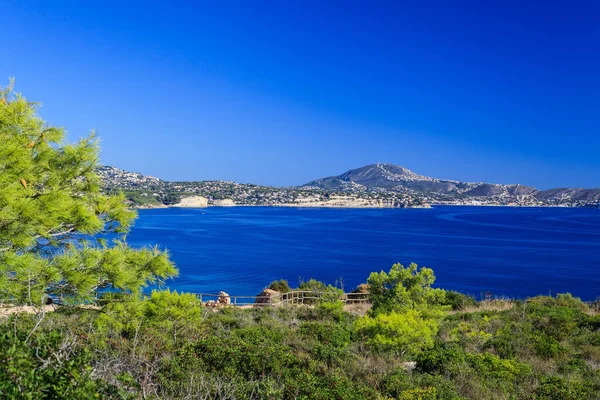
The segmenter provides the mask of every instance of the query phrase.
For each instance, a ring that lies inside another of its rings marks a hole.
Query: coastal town
[[[415,174],[403,168],[396,174],[390,172],[392,166],[371,168],[380,180],[370,178],[371,185],[340,176],[314,181],[302,186],[284,187],[274,187],[223,181],[168,182],[156,177],[127,171],[115,167],[105,166],[97,169],[107,193],[122,191],[133,206],[141,208],[150,208],[176,206],[187,207],[222,206],[276,206],[374,208],[425,208],[434,204],[445,205],[560,206],[569,207],[598,206],[600,199],[600,189],[555,189],[547,191],[539,191],[534,188],[520,185],[506,185],[438,180]]]

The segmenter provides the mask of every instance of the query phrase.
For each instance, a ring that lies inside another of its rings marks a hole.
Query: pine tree
[[[98,148],[95,133],[75,144],[65,144],[65,129],[46,124],[37,114],[38,105],[15,93],[12,80],[9,86],[0,90],[0,301],[16,304],[41,304],[49,297],[59,297],[72,302],[91,301],[102,291],[139,295],[146,285],[160,282],[178,273],[166,254],[156,248],[134,249],[127,245],[125,236],[137,214],[129,209],[122,195],[110,196],[102,193],[100,180],[94,171],[98,164]],[[111,238],[110,244],[100,238]]]

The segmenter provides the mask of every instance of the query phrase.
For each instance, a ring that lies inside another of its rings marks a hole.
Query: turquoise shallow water
[[[524,297],[540,294],[570,292],[587,300],[600,296],[600,209],[480,207],[441,206],[430,209],[310,209],[275,207],[218,207],[203,209],[169,209],[141,210],[135,226],[128,238],[130,243],[136,246],[157,244],[169,250],[180,271],[180,276],[168,282],[169,288],[200,293],[213,293],[223,290],[236,295],[255,295],[272,280],[283,278],[296,285],[300,279],[314,278],[332,283],[342,278],[346,289],[365,281],[371,271],[387,270],[395,261],[407,264],[412,261],[434,269],[437,277],[436,286],[457,290],[477,296],[487,291],[499,296]]]

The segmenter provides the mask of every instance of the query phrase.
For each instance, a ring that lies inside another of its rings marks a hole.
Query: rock
[[[255,304],[260,304],[262,305],[267,304],[271,304],[280,300],[281,293],[277,291],[270,289],[264,289],[257,297],[256,301],[255,299]]]
[[[231,300],[229,295],[225,292],[224,291],[220,291],[219,294],[217,302],[222,305],[227,305],[231,304]]]
[[[215,307],[217,306],[217,302],[214,301],[214,300],[210,300],[205,303],[205,306],[210,307]]]
[[[182,198],[180,202],[172,206],[174,207],[197,208],[203,208],[208,206],[208,199],[204,197],[200,196],[192,196],[188,197]]]
[[[234,206],[236,205],[234,201],[231,199],[223,199],[219,200],[214,200],[213,203],[214,206]]]
[[[409,362],[404,362],[400,364],[401,368],[409,372],[414,370],[416,367],[417,362],[411,361]]]

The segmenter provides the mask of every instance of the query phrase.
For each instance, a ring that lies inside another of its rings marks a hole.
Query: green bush
[[[580,326],[585,320],[585,315],[581,309],[564,306],[549,306],[541,307],[537,306],[532,309],[531,315],[533,318],[533,323],[535,328],[543,332],[549,336],[559,341],[575,334],[579,330]]]
[[[387,398],[402,399],[439,399],[455,400],[460,398],[457,393],[455,388],[451,382],[440,375],[425,373],[410,373],[402,369],[396,369],[384,376],[381,383],[382,391]]]
[[[271,282],[268,288],[279,292],[282,293],[286,293],[291,291],[291,289],[287,280],[281,279],[282,280],[278,280]]]
[[[247,379],[257,379],[268,374],[280,374],[298,362],[295,356],[287,351],[287,347],[282,343],[284,336],[282,332],[264,327],[250,327],[234,331],[232,336],[224,337],[211,336],[198,342],[195,346],[195,355],[202,360],[207,371],[224,375],[229,377],[239,375]]]
[[[455,291],[446,291],[443,299],[441,303],[443,305],[450,306],[452,310],[456,311],[460,311],[465,309],[468,307],[477,307],[478,304],[475,298]]]
[[[489,350],[493,350],[499,357],[504,358],[513,358],[516,354],[516,346],[513,340],[509,337],[501,335],[493,338],[489,340],[484,344],[483,349]]]
[[[438,342],[433,348],[425,350],[418,355],[416,359],[417,363],[417,367],[422,373],[437,374],[443,374],[448,371],[453,370],[456,365],[460,365],[466,362],[466,358],[464,349],[456,345],[453,345],[442,342]]]
[[[19,330],[15,331],[12,324],[0,325],[0,384],[0,398],[7,399],[55,399],[125,398],[134,397],[101,380],[93,378],[89,364],[91,359],[91,354],[83,349],[64,347],[69,345],[66,339],[57,331],[40,332],[30,336],[28,331]]]
[[[328,285],[323,282],[315,280],[311,278],[310,280],[301,282],[297,290],[304,291],[313,292],[313,294],[308,294],[308,296],[314,297],[318,297],[318,299],[304,299],[302,304],[318,304],[324,302],[337,302],[341,300],[343,296],[343,291],[331,285]]]
[[[556,376],[551,376],[549,377],[542,377],[540,383],[535,392],[536,398],[542,400],[576,400],[597,398],[597,392],[595,393],[579,382],[572,382]]]
[[[439,324],[437,320],[425,318],[417,310],[407,310],[403,313],[393,312],[386,314],[379,314],[374,317],[366,316],[357,320],[355,324],[357,330],[365,339],[368,344],[381,351],[391,351],[401,355],[414,356],[418,354],[425,349],[433,347],[434,343],[434,338],[437,333]]]
[[[547,359],[556,357],[563,353],[565,349],[561,347],[560,343],[555,339],[547,335],[540,335],[536,340],[534,346],[535,353],[539,356]]]
[[[351,331],[343,325],[330,322],[314,322],[305,322],[300,326],[299,330],[301,334],[319,342],[341,348],[346,347],[350,344],[351,338]]]
[[[444,298],[444,290],[431,288],[431,286],[435,281],[435,275],[431,269],[424,267],[419,269],[417,264],[412,263],[406,268],[402,264],[398,263],[392,266],[389,272],[371,273],[367,281],[369,287],[372,306],[371,313],[374,315],[409,309],[414,309],[433,310],[435,305],[441,305]]]

